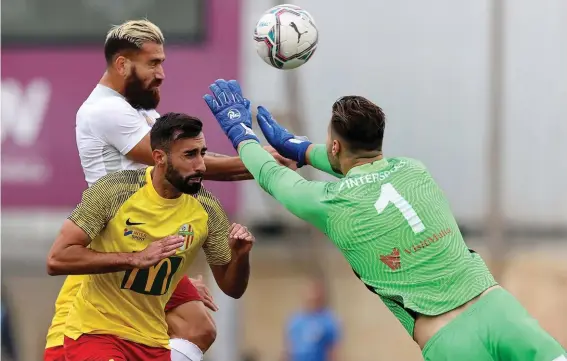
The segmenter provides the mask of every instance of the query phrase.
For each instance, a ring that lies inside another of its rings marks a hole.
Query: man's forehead
[[[204,135],[202,133],[197,136],[189,138],[184,138],[176,139],[179,135],[180,134],[174,135],[175,142],[174,140],[174,147],[180,150],[196,149],[205,148],[206,144]]]
[[[152,42],[147,42],[142,45],[141,50],[142,55],[164,59],[165,57],[163,44],[160,44]]]

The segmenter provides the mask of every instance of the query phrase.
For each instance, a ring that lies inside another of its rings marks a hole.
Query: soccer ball
[[[306,63],[312,56],[316,50],[318,41],[318,31],[312,16],[306,11],[296,5],[282,4],[274,7],[265,12],[257,23],[254,32],[254,38],[258,55],[268,64],[278,69],[294,69]]]

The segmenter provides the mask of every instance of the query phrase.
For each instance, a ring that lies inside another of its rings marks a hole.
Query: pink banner
[[[3,49],[2,60],[2,126],[1,130],[2,150],[1,176],[2,180],[2,208],[58,207],[73,207],[80,199],[81,193],[86,187],[75,141],[75,113],[103,74],[105,66],[102,44],[98,48]],[[202,98],[210,83],[218,78],[237,78],[238,72],[239,30],[239,1],[208,0],[207,37],[202,44],[189,48],[166,44],[165,80],[162,89],[162,100],[158,110],[161,114],[170,111],[184,112],[201,117],[204,121],[208,148],[212,151],[229,154],[236,154],[210,114]],[[206,184],[221,200],[227,211],[232,214],[236,211],[237,183],[211,183]]]

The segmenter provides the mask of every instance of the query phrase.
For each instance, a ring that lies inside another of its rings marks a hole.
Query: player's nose
[[[206,169],[205,160],[204,162],[204,157],[199,157],[199,158],[197,161],[195,169],[195,172],[205,173]]]
[[[156,69],[155,76],[156,79],[161,80],[165,79],[165,73],[163,67],[161,65],[157,68],[159,69]]]

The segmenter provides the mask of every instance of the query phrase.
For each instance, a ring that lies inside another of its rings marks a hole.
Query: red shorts
[[[191,282],[187,276],[184,276],[179,282],[176,288],[172,294],[168,302],[165,307],[165,311],[167,312],[174,308],[179,306],[187,302],[194,301],[200,301],[202,300],[195,286]]]
[[[191,282],[187,276],[184,276],[179,282],[177,286],[165,307],[166,312],[187,302],[194,301],[200,301],[202,300],[195,286]],[[44,352],[44,361],[66,361],[65,356],[65,350],[63,346],[54,346],[56,347],[46,348]]]
[[[118,338],[119,337],[108,335],[96,335],[84,334],[76,340],[66,337],[64,341],[65,357],[65,361],[130,361],[134,360],[145,361],[171,361],[171,353],[169,349],[158,347],[150,347],[137,343]]]
[[[54,346],[56,347],[46,348],[44,352],[44,361],[66,361],[65,356],[65,351],[63,346]]]

